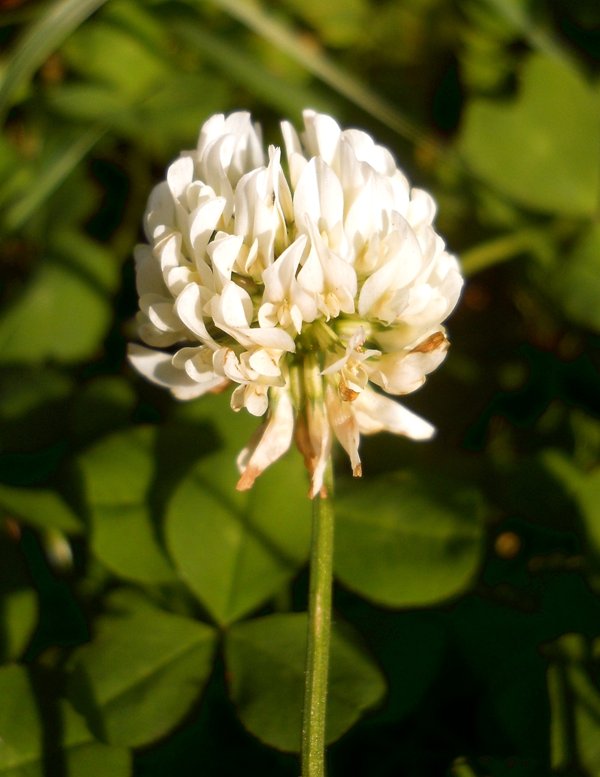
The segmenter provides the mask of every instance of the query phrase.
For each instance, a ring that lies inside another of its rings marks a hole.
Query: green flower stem
[[[310,567],[308,630],[301,758],[302,762],[302,777],[325,777],[325,735],[330,645],[334,525],[332,465],[330,461],[325,476],[326,496],[316,495],[313,501],[313,522]]]

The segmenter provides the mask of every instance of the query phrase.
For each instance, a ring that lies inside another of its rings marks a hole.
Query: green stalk
[[[331,622],[332,580],[334,526],[332,465],[330,461],[325,476],[326,495],[316,495],[313,500],[313,519],[310,570],[308,629],[301,757],[302,767],[302,777],[325,777],[325,737]]]

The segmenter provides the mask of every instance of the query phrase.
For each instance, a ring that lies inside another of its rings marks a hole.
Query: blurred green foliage
[[[592,0],[351,0],[272,0],[261,5],[245,0],[3,0],[0,4],[0,263],[0,775],[57,775],[61,777],[266,774],[295,775],[299,725],[309,525],[305,475],[295,453],[270,469],[248,494],[235,493],[234,456],[255,429],[254,418],[231,413],[226,395],[181,405],[133,375],[123,358],[136,304],[131,257],[148,192],[180,149],[194,144],[200,123],[212,113],[249,108],[274,141],[280,117],[295,119],[306,105],[330,112],[343,124],[363,127],[392,148],[414,183],[433,190],[439,204],[438,224],[469,278],[461,305],[449,323],[453,344],[447,363],[409,403],[438,426],[438,437],[424,446],[386,437],[364,440],[365,479],[351,483],[341,462],[338,473],[335,620],[329,730],[331,775],[489,777],[594,777],[600,773],[600,85],[600,7]]]

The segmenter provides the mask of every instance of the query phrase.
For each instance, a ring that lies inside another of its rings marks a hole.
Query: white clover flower
[[[332,118],[307,109],[301,137],[287,121],[282,124],[288,174],[283,169],[280,149],[271,145],[265,155],[259,128],[245,112],[213,116],[203,125],[196,150],[184,152],[168,169],[167,178],[151,192],[144,221],[148,243],[136,247],[137,288],[140,298],[139,337],[148,346],[130,345],[129,357],[133,365],[153,382],[166,387],[179,399],[189,399],[235,385],[230,405],[267,419],[239,458],[240,489],[250,488],[257,476],[289,448],[294,434],[312,477],[311,496],[319,492],[334,436],[348,453],[354,474],[360,475],[359,436],[383,430],[421,440],[434,434],[431,425],[373,387],[395,396],[410,393],[419,387],[444,358],[448,343],[442,323],[456,305],[462,284],[458,264],[432,226],[436,205],[427,192],[410,186],[389,152],[360,130],[342,130]]]

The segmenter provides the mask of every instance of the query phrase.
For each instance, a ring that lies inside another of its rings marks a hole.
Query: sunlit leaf
[[[307,622],[305,614],[270,615],[234,625],[226,632],[225,651],[231,694],[244,725],[264,742],[285,751],[299,751],[300,740]],[[348,628],[339,624],[333,629],[327,715],[327,741],[332,742],[339,738],[369,709],[380,703],[385,692],[385,683],[377,666],[357,642],[355,634]]]
[[[76,708],[82,712],[98,736],[114,744],[143,745],[161,737],[176,725],[199,698],[211,670],[216,633],[207,625],[145,606],[136,610],[115,611],[97,621],[94,638],[91,643],[78,649],[71,661],[70,695]]]
[[[28,673],[25,667],[13,665],[0,666],[0,732],[0,776],[5,777],[43,777],[50,773],[62,773],[74,777],[129,777],[131,773],[131,758],[129,752],[122,748],[108,746],[95,741],[80,715],[69,705],[58,697],[55,689],[48,687],[44,680]],[[51,738],[46,734],[49,730],[55,733]]]
[[[169,73],[170,67],[160,54],[132,31],[126,30],[120,21],[111,19],[111,8],[109,3],[105,13],[93,24],[83,27],[69,39],[64,48],[64,56],[76,72],[111,88],[113,92],[122,97],[137,97],[146,96],[151,88],[156,87]],[[110,57],[105,54],[110,50]]]
[[[567,256],[561,257],[550,279],[554,297],[563,308],[571,321],[600,333],[600,307],[597,302],[600,298],[600,224],[594,223],[581,237]]]
[[[56,491],[37,489],[16,488],[0,484],[0,512],[41,529],[57,529],[69,533],[80,533],[83,527],[81,519]]]
[[[21,557],[19,546],[0,534],[0,611],[2,618],[0,629],[0,662],[18,659],[28,644],[36,624],[38,615],[37,593],[32,588],[24,561]]]
[[[91,356],[99,346],[105,334],[111,317],[110,296],[116,284],[118,267],[109,252],[83,235],[69,229],[54,236],[51,246],[20,297],[0,316],[0,362],[39,362],[48,359],[70,362]]]
[[[83,454],[79,461],[84,480],[85,495],[90,514],[92,534],[91,541],[92,551],[103,564],[120,577],[146,583],[163,582],[173,580],[173,572],[159,543],[157,520],[151,501],[152,488],[155,470],[154,458],[156,434],[152,428],[145,427],[114,434],[103,440]]]
[[[504,101],[474,100],[467,106],[459,146],[466,161],[478,176],[525,207],[546,212],[579,216],[592,214],[597,207],[599,194],[600,150],[597,139],[600,128],[600,92],[568,64],[540,55],[532,55],[523,67],[519,96],[508,104]]]
[[[338,577],[347,587],[380,604],[396,607],[411,607],[431,605],[455,596],[467,589],[474,579],[481,560],[482,544],[481,502],[476,492],[437,479],[396,476],[385,476],[360,483],[345,483],[336,495],[336,516],[337,524],[335,570]]]
[[[220,452],[202,459],[176,490],[168,507],[166,537],[171,556],[182,577],[213,617],[220,623],[229,623],[255,608],[277,592],[295,573],[307,557],[310,532],[310,503],[307,497],[307,485],[303,466],[297,453],[290,454],[269,468],[248,492],[236,491],[235,485],[239,476],[235,466],[235,453],[229,447]]]

